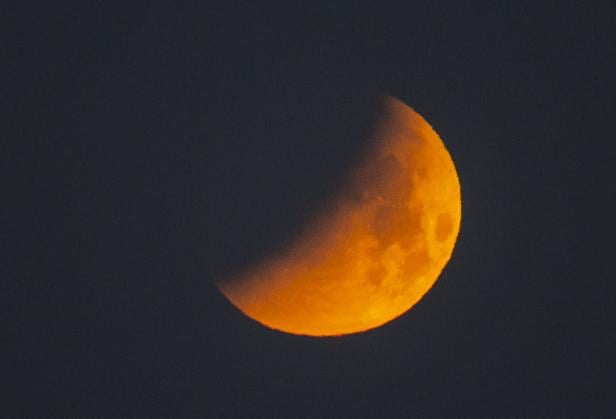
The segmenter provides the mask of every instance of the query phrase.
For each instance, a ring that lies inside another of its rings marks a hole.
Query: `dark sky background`
[[[0,416],[337,417],[582,417],[616,414],[611,386],[614,370],[612,235],[614,187],[609,146],[613,139],[614,16],[597,2],[491,2],[482,6],[432,1],[400,8],[373,5],[266,7],[255,2],[230,11],[203,1],[177,6],[169,2],[151,2],[146,7],[107,2],[68,7],[51,2],[2,6],[2,178],[9,181],[2,193],[2,234],[6,260],[0,268]],[[371,89],[381,89],[412,106],[436,128],[454,159],[462,185],[463,223],[454,256],[433,288],[408,314],[376,330],[340,338],[315,339],[272,332],[240,314],[215,288],[211,281],[283,246],[328,195],[335,192],[341,174],[362,143],[376,109],[361,97]]]

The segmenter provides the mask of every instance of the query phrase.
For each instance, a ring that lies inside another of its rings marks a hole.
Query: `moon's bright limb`
[[[435,282],[451,256],[458,234],[461,218],[461,201],[459,180],[453,162],[442,141],[428,123],[412,109],[396,99],[387,97],[371,142],[358,165],[350,174],[346,186],[323,214],[307,225],[287,251],[248,270],[237,277],[218,282],[218,287],[227,298],[246,315],[271,328],[294,334],[321,336],[349,334],[377,327],[399,316],[416,304]]]

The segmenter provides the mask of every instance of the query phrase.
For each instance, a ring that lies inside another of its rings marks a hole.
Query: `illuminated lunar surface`
[[[360,332],[377,327],[403,314],[419,301],[435,282],[450,258],[457,238],[461,219],[460,185],[453,162],[441,139],[422,117],[397,99],[387,96],[372,136],[355,168],[350,171],[346,184],[321,214],[307,224],[286,251],[261,262],[236,277],[217,282],[217,286],[228,299],[246,315],[268,327],[289,333],[318,336],[340,335]]]

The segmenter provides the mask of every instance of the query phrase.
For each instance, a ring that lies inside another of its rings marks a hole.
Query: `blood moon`
[[[236,277],[217,282],[218,287],[228,300],[248,316],[268,327],[293,334],[325,336],[355,333],[377,327],[403,314],[419,301],[435,282],[451,256],[458,234],[461,218],[461,200],[459,180],[452,160],[442,141],[428,123],[412,109],[393,97],[386,96],[372,138],[340,193],[328,206],[328,210],[308,224],[286,251],[249,269]]]

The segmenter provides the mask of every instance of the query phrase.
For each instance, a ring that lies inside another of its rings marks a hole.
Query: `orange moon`
[[[454,163],[440,138],[428,123],[415,111],[397,99],[386,95],[381,113],[369,141],[338,194],[328,203],[322,213],[306,224],[286,251],[261,262],[236,276],[217,282],[217,286],[229,301],[249,317],[272,329],[294,334],[317,336],[343,335],[365,331],[382,325],[405,313],[421,299],[436,281],[452,255],[461,222],[461,199],[460,186]]]

